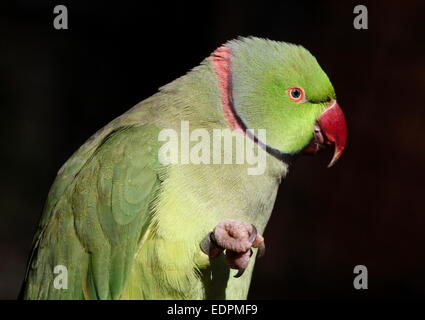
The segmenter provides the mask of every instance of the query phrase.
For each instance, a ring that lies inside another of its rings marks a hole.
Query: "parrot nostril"
[[[323,144],[325,141],[324,137],[323,136],[321,128],[316,124],[314,130],[314,141],[319,144]]]

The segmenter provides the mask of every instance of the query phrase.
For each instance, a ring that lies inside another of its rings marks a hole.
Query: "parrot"
[[[89,138],[61,167],[49,191],[33,241],[20,294],[21,299],[120,300],[247,299],[255,263],[265,252],[264,232],[276,200],[278,188],[294,158],[304,154],[315,154],[329,146],[334,150],[330,167],[339,159],[346,145],[347,131],[345,116],[337,101],[333,85],[313,55],[303,46],[251,36],[237,38],[226,42],[186,74],[163,86],[155,93],[112,121]],[[262,175],[247,174],[248,163],[164,163],[158,159],[164,143],[159,137],[164,130],[173,130],[181,137],[182,121],[188,122],[192,131],[197,129],[237,131],[246,142],[256,146],[265,153],[266,166]],[[266,139],[256,135],[256,129],[265,129]]]

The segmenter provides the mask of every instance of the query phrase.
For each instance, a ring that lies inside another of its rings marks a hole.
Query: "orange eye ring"
[[[305,98],[305,94],[304,89],[298,86],[294,86],[287,89],[287,93],[290,99],[295,102],[299,102],[304,101]]]

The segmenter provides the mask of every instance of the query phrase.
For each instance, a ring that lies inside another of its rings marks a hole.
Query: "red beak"
[[[341,156],[346,144],[347,134],[347,129],[346,124],[345,117],[341,109],[336,101],[333,101],[332,105],[329,107],[321,114],[317,120],[317,123],[324,136],[325,143],[328,144],[334,143],[335,149],[333,157],[331,161],[328,166],[328,168],[332,166],[338,159]]]

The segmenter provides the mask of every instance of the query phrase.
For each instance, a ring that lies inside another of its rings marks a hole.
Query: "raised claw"
[[[243,275],[244,272],[247,267],[253,252],[251,248],[258,248],[258,257],[264,256],[265,248],[264,238],[258,234],[256,227],[254,225],[243,222],[232,220],[226,220],[219,223],[202,241],[200,245],[202,251],[211,258],[215,258],[218,256],[225,250],[226,256],[226,261],[230,268],[239,270],[235,276],[237,278]]]
[[[244,268],[239,268],[237,274],[233,276],[236,278],[238,278],[243,275],[243,274],[245,270]]]
[[[221,254],[224,250],[224,248],[220,247],[215,240],[213,232],[209,232],[205,238],[201,241],[200,246],[201,250],[211,258],[215,258]]]
[[[258,251],[257,258],[261,258],[265,253],[265,245],[264,238],[260,235],[258,235],[252,245],[252,247],[257,248],[258,248]]]

